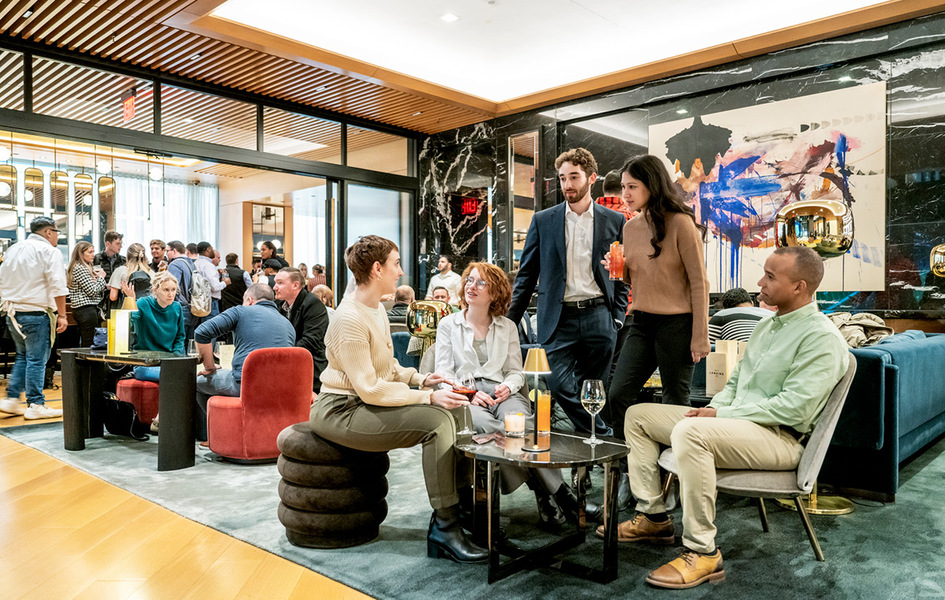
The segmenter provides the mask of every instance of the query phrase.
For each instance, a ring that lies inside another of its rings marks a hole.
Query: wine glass
[[[583,442],[594,447],[604,442],[596,438],[596,415],[601,411],[604,406],[606,399],[603,382],[600,380],[590,379],[584,381],[582,386],[581,399],[582,406],[591,416],[591,437]]]
[[[453,391],[466,397],[469,402],[471,403],[477,392],[475,377],[470,373],[459,373],[453,384]],[[469,426],[469,405],[463,407],[463,414],[464,428],[457,434],[470,435],[477,432]]]

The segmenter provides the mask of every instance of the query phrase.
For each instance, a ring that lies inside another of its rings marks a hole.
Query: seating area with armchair
[[[313,397],[311,386],[313,374],[313,364],[310,353],[302,347],[258,349],[250,353],[243,364],[240,397],[212,396],[208,403],[208,438],[211,450],[227,459],[235,461],[274,461],[281,454],[277,444],[278,434],[288,426],[307,420]]]

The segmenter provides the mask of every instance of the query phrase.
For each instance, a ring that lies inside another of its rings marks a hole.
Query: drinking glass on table
[[[453,384],[453,392],[464,395],[470,403],[471,403],[477,392],[476,384],[474,376],[470,373],[459,373]],[[469,435],[474,434],[476,431],[469,426],[469,405],[463,407],[464,427],[458,434]]]
[[[596,415],[601,411],[604,406],[606,399],[603,382],[600,380],[590,379],[584,381],[582,386],[581,399],[582,406],[591,416],[591,437],[583,442],[594,447],[604,442],[596,438]]]

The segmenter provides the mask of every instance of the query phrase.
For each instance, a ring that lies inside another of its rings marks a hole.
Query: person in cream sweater
[[[450,389],[420,390],[415,387],[435,387],[448,380],[440,374],[420,375],[415,369],[402,367],[394,357],[388,317],[381,305],[381,297],[394,292],[402,272],[397,246],[386,238],[370,235],[361,238],[345,251],[345,260],[357,283],[354,293],[346,295],[336,310],[325,335],[327,366],[321,375],[321,390],[311,409],[310,425],[317,435],[344,446],[365,451],[379,452],[422,444],[424,479],[433,514],[428,530],[427,551],[430,558],[446,557],[460,563],[480,563],[488,560],[488,551],[469,541],[461,526],[457,485],[456,424],[448,409],[468,405],[466,398]]]

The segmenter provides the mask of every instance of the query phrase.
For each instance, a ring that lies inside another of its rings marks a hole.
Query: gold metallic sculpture
[[[940,244],[932,249],[930,257],[931,272],[939,277],[945,277],[945,244]]]
[[[827,259],[843,255],[849,251],[854,242],[854,224],[852,210],[842,202],[831,200],[808,200],[787,204],[778,211],[776,218],[776,242],[778,247],[789,246],[805,246],[814,250],[823,258]]]
[[[437,328],[441,319],[451,314],[452,310],[446,302],[431,300],[422,300],[411,303],[407,311],[406,320],[408,332],[421,340],[421,357],[435,341]]]

